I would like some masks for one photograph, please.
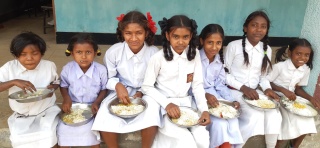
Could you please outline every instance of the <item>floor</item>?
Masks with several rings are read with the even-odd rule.
[[[67,48],[67,44],[56,44],[55,37],[55,33],[53,28],[47,28],[47,34],[43,34],[42,23],[42,18],[41,14],[36,17],[33,15],[29,16],[27,15],[23,15],[16,18],[10,20],[1,24],[0,25],[0,65],[4,64],[8,61],[14,59],[9,50],[10,43],[12,38],[23,31],[31,31],[41,36],[47,43],[48,49],[43,58],[55,62],[58,69],[58,73],[60,73],[62,67],[69,61],[73,59],[70,57],[66,57],[64,53],[65,49]],[[11,147],[8,138],[9,133],[8,128],[7,121],[8,117],[12,114],[12,112],[8,104],[8,100],[7,97],[8,93],[8,91],[0,92],[0,148],[6,148]],[[317,141],[320,139],[320,134],[314,134],[314,135],[306,137],[301,146],[303,148],[308,148],[312,147],[316,148],[320,148],[320,147]],[[250,148],[263,148],[264,139],[263,136],[255,136],[248,141],[245,147]],[[99,45],[103,55],[94,59],[102,64],[102,59],[105,52],[111,45]],[[318,131],[320,131],[320,117],[317,116],[316,123]],[[56,91],[57,98],[57,102],[62,102],[61,97],[59,90]],[[126,146],[120,146],[123,147],[133,147],[128,145]],[[132,134],[127,137],[132,137]],[[102,147],[106,147],[104,144]],[[127,138],[124,139],[127,140]]]

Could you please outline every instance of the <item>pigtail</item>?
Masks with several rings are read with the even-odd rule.
[[[288,46],[280,47],[282,48],[277,49],[275,60],[275,63],[281,62],[282,61],[286,61],[284,60],[288,58],[288,57],[286,53],[287,48],[289,48],[289,44]]]
[[[162,44],[163,48],[164,56],[167,61],[171,61],[173,58],[173,53],[170,48],[170,44],[166,37],[166,32],[168,32],[168,26],[167,28],[168,22],[168,21],[164,16],[163,20],[158,22],[159,25],[161,29],[161,31],[163,46]]]
[[[246,33],[243,34],[242,42],[243,52],[244,60],[244,64],[248,66],[249,62],[248,54],[245,49],[246,42],[245,44],[246,38]]]
[[[187,57],[189,61],[193,60],[194,59],[196,54],[197,38],[197,26],[198,28],[196,21],[192,19],[190,19],[191,21],[191,27],[192,37],[189,44],[189,49],[187,53]]]
[[[71,53],[69,49],[66,49],[65,54],[66,56],[70,56],[71,54]]]
[[[311,51],[308,62],[306,64],[311,70],[313,67],[313,62],[312,64],[314,53],[311,47],[310,46]]]
[[[270,60],[267,55],[268,43],[269,43],[268,38],[268,31],[267,33],[263,39],[262,38],[263,44],[264,56],[262,62],[262,66],[261,71],[262,73],[266,73],[268,68],[268,66],[269,64],[271,69],[272,69],[272,65]]]

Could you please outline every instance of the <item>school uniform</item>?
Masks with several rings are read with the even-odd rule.
[[[268,80],[276,85],[280,86],[289,90],[290,91],[295,92],[295,85],[302,86],[307,86],[310,72],[310,68],[305,64],[297,69],[292,63],[291,59],[287,59],[286,61],[280,62],[274,65],[272,71],[267,75]],[[287,111],[284,107],[280,107],[281,114],[283,119],[282,120],[281,129],[280,133],[278,137],[279,140],[284,140],[293,139],[305,134],[313,133],[317,133],[314,118],[306,117],[299,116]],[[279,95],[284,96],[281,92],[277,92]]]
[[[71,61],[64,66],[61,73],[61,82],[60,86],[63,88],[68,88],[68,93],[73,103],[78,103],[91,104],[95,101],[98,96],[99,92],[106,89],[106,84],[108,79],[107,76],[107,70],[105,66],[93,61],[91,65],[88,70],[84,73],[81,69],[77,62]],[[96,145],[100,143],[97,137],[98,133],[92,133],[91,129],[94,119],[85,125],[74,127],[66,125],[60,120],[57,128],[58,142],[59,146],[87,146]]]
[[[226,83],[233,88],[231,91],[233,97],[240,103],[242,112],[239,118],[238,117],[239,123],[240,131],[243,137],[244,143],[251,137],[256,135],[275,134],[279,134],[282,119],[279,110],[275,109],[270,111],[260,111],[250,107],[247,103],[243,101],[242,96],[243,94],[240,90],[241,86],[244,85],[253,89],[256,89],[259,84],[263,91],[269,88],[271,89],[270,82],[266,78],[266,74],[261,74],[262,60],[265,54],[263,48],[263,43],[261,42],[254,46],[252,46],[248,40],[249,39],[245,39],[245,50],[248,54],[249,63],[247,66],[244,62],[243,50],[242,43],[242,39],[230,42],[226,48],[225,58],[225,64],[229,72],[226,76]],[[270,60],[272,49],[268,46],[266,53]],[[258,90],[257,90],[258,93],[264,93]]]
[[[165,108],[169,103],[173,103],[179,106],[186,106],[191,107],[192,98],[188,95],[188,91],[192,86],[192,91],[195,97],[197,107],[201,113],[208,110],[205,97],[205,92],[203,86],[202,69],[199,52],[197,51],[194,59],[190,61],[187,58],[187,54],[188,48],[185,49],[181,55],[177,54],[172,48],[168,49],[171,50],[173,54],[173,61],[168,61],[164,58],[164,54],[162,50],[158,52],[150,59],[146,73],[144,82],[142,86],[143,93],[147,95],[149,99],[154,99],[160,104],[161,108],[162,119],[163,127],[159,128],[152,147],[155,148],[177,148],[188,147],[209,148],[209,134],[205,127],[206,126],[197,126],[190,128],[182,128],[171,123],[166,116]],[[189,77],[193,73],[193,81],[187,81],[188,75]]]
[[[92,127],[92,130],[99,131],[118,133],[127,133],[147,128],[153,126],[160,126],[159,106],[154,100],[145,98],[145,96],[142,98],[147,102],[148,106],[144,112],[133,118],[125,119],[116,116],[111,114],[108,109],[108,105],[112,100],[116,98],[116,94],[115,87],[118,82],[122,83],[127,89],[129,96],[133,96],[137,91],[141,91],[140,88],[143,81],[147,64],[150,58],[154,53],[158,51],[158,48],[154,46],[149,46],[145,43],[141,50],[136,54],[133,53],[126,42],[121,42],[123,43],[118,43],[112,46],[108,49],[104,58],[104,64],[106,65],[108,72],[108,77],[107,88],[111,91],[101,104],[100,108],[96,116],[96,118]]]
[[[210,62],[205,53],[204,49],[202,49],[198,52],[200,52],[201,61],[202,65],[203,75],[204,86],[205,92],[215,96],[219,100],[226,100],[231,102],[235,101],[225,83],[225,71],[222,63],[220,59],[220,55],[216,54],[213,61],[209,63]],[[217,147],[226,142],[228,142],[231,144],[239,144],[243,143],[242,137],[239,128],[238,118],[230,119],[221,119],[210,115],[211,123],[206,127],[209,132],[210,136],[210,148]]]
[[[60,108],[55,105],[56,96],[53,92],[53,96],[34,102],[26,103],[20,103],[14,100],[9,99],[9,104],[14,113],[10,116],[8,120],[8,124],[10,132],[10,138],[12,147],[17,148],[23,148],[30,147],[34,148],[53,147],[57,143],[56,132],[56,128],[58,121],[58,113],[60,112]],[[11,80],[18,79],[29,81],[36,87],[39,88],[41,87],[46,88],[51,83],[55,84],[59,84],[60,82],[58,75],[56,72],[56,67],[54,63],[50,61],[45,60],[41,60],[35,69],[31,70],[27,70],[18,60],[12,60],[3,65],[0,69],[0,82],[6,82]],[[9,94],[22,90],[18,87],[14,86],[9,89]]]

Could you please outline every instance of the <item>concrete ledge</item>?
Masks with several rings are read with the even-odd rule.
[[[1,129],[0,130],[0,147],[3,148],[9,148],[11,147],[11,143],[9,138],[10,134],[9,129],[7,128],[3,128]]]

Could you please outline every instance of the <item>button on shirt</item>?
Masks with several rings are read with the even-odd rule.
[[[100,64],[96,62],[92,62],[91,66],[89,68],[86,72],[86,73],[83,72],[80,67],[75,61],[71,61],[64,66],[62,71],[61,74],[61,82],[60,86],[62,87],[66,87],[68,88],[68,92],[70,97],[73,102],[86,103],[93,103],[96,99],[100,91],[106,89],[106,85],[108,80],[107,75],[107,71],[105,66]]]
[[[221,99],[222,98],[229,101],[234,101],[234,98],[231,97],[231,93],[228,87],[226,86],[225,81],[225,71],[223,65],[223,64],[220,60],[220,55],[218,54],[216,54],[214,60],[210,63],[209,64],[209,60],[206,55],[204,49],[199,50],[201,58],[203,74],[204,88],[206,92],[211,94],[215,96],[217,99]]]
[[[164,58],[164,54],[162,50],[158,52],[150,59],[146,73],[144,82],[142,86],[142,92],[154,98],[164,109],[170,102],[169,98],[182,98],[188,96],[188,91],[192,86],[192,91],[195,97],[198,107],[199,111],[208,111],[208,107],[207,107],[203,85],[202,69],[200,57],[198,49],[196,52],[196,55],[194,59],[190,61],[188,60],[186,55],[188,48],[185,49],[181,55],[177,54],[172,48],[170,49],[173,53],[173,61],[168,61]],[[193,73],[193,82],[187,82],[187,75]]]
[[[226,46],[225,60],[226,68],[228,68],[229,72],[229,74],[227,74],[226,81],[227,84],[236,89],[240,90],[241,86],[244,85],[253,89],[256,89],[259,83],[264,92],[267,88],[271,88],[270,83],[266,78],[266,74],[262,74],[261,71],[262,64],[262,60],[264,56],[263,43],[259,42],[256,46],[252,46],[248,40],[246,38],[245,43],[246,43],[245,50],[248,54],[249,63],[247,66],[244,62],[243,50],[242,43],[242,39],[241,39],[229,43],[227,47]],[[271,58],[271,49],[268,45],[267,51],[267,55],[270,60]]]
[[[270,82],[272,82],[277,85],[285,88],[293,92],[295,91],[295,87],[296,85],[301,86],[306,86],[308,83],[309,76],[310,72],[310,68],[305,64],[302,66],[301,66],[298,68],[295,67],[292,62],[291,59],[287,59],[286,61],[280,62],[274,65],[272,70],[268,75],[267,77]]]
[[[140,88],[143,82],[146,68],[149,60],[151,56],[159,50],[157,47],[153,46],[147,46],[145,42],[144,45],[142,49],[136,54],[133,53],[126,42],[122,42],[124,43],[118,43],[109,48],[106,53],[104,59],[104,63],[107,67],[109,80],[108,79],[107,88],[110,90],[115,90],[115,87],[118,82],[121,82],[124,86],[128,86],[134,88]]]

